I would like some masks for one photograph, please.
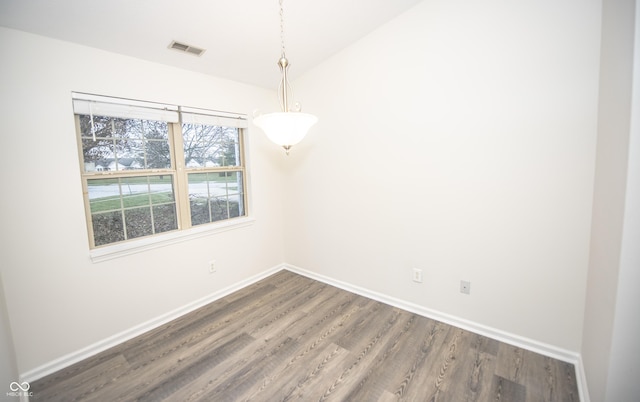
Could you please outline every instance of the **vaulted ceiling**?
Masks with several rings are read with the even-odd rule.
[[[277,0],[0,0],[0,26],[11,28],[169,65],[263,87],[273,88],[278,85],[279,71],[276,63],[280,55],[280,8]],[[422,0],[284,0],[284,25],[286,54],[291,63],[290,77],[294,79]],[[170,49],[169,45],[173,40],[207,50],[200,57]]]

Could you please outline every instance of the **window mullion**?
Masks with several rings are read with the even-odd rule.
[[[172,163],[175,167],[176,175],[176,198],[178,218],[178,224],[180,229],[186,229],[191,227],[188,181],[184,160],[184,150],[181,123],[173,123],[169,125],[169,134],[172,147]]]

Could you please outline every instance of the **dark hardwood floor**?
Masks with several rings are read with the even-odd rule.
[[[396,401],[579,401],[574,366],[384,304],[287,271],[281,271],[265,279],[147,333],[32,383],[33,401]]]

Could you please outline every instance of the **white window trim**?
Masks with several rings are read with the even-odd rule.
[[[251,216],[245,216],[222,221],[218,223],[198,226],[185,230],[179,230],[124,242],[93,249],[90,250],[90,259],[95,263],[106,261],[158,248],[224,232],[250,226],[254,224],[255,218]]]

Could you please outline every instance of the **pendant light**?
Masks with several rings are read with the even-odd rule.
[[[307,133],[310,128],[318,121],[317,117],[311,114],[301,112],[301,106],[299,102],[289,105],[289,100],[293,93],[292,87],[289,83],[287,75],[288,69],[290,64],[285,55],[284,36],[284,23],[283,0],[279,0],[280,12],[281,56],[277,63],[280,69],[282,75],[278,91],[278,96],[282,112],[277,112],[259,115],[254,117],[253,121],[255,125],[262,129],[270,140],[284,148],[287,155],[289,154],[291,147],[301,141]]]

